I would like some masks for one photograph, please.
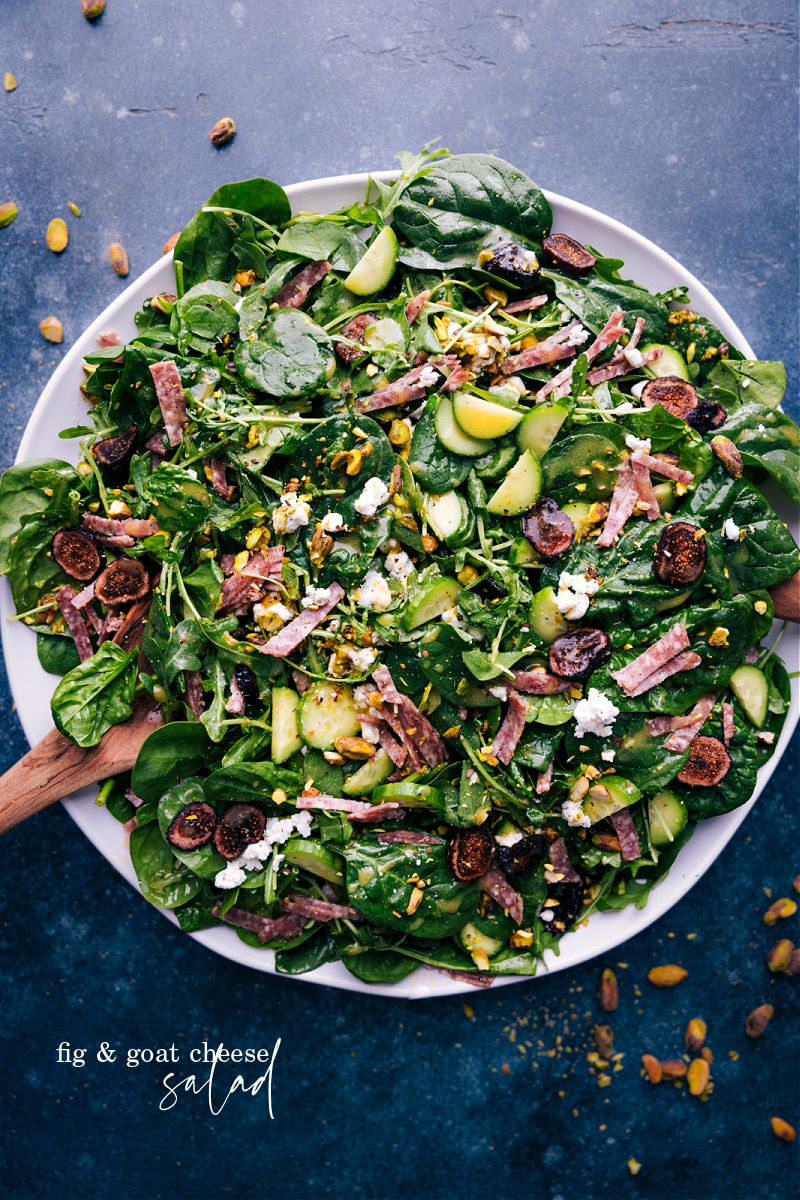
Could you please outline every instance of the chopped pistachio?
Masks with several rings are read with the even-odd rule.
[[[43,319],[39,324],[39,328],[42,335],[46,340],[52,343],[61,343],[63,339],[63,328],[61,323],[54,315]]]

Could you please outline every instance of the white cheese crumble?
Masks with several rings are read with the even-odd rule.
[[[613,748],[609,748],[601,751],[601,760],[608,762],[613,762],[616,756],[616,752]]]
[[[644,361],[642,353],[635,347],[627,347],[623,348],[622,355],[631,367],[635,369],[641,367]]]
[[[588,610],[590,597],[598,591],[600,586],[599,581],[586,575],[573,574],[564,570],[559,577],[559,589],[556,595],[556,605],[559,612],[569,620],[580,620]]]
[[[589,331],[580,326],[570,332],[565,344],[572,347],[576,347],[584,344],[590,337]]]
[[[332,512],[323,516],[319,526],[324,533],[333,533],[341,531],[345,528],[343,518],[341,514],[336,512]]]
[[[375,571],[369,571],[355,594],[356,603],[361,607],[382,611],[388,609],[392,602],[392,595],[386,579],[379,573]]]
[[[641,399],[642,394],[647,384],[648,380],[643,380],[638,382],[631,387],[631,395],[637,399]]]
[[[418,379],[418,385],[424,388],[428,389],[435,386],[439,379],[439,372],[433,367],[426,364],[423,369]]]
[[[403,550],[394,550],[387,555],[385,561],[385,569],[389,575],[404,585],[413,571],[415,570],[415,566],[409,555]]]
[[[517,830],[513,830],[504,834],[495,835],[495,841],[500,845],[507,848],[515,845],[524,838],[521,831]]]
[[[543,909],[539,915],[541,920],[546,923],[551,923],[554,919],[554,913],[552,909]]]
[[[299,495],[295,492],[286,492],[281,495],[279,506],[272,515],[272,522],[275,532],[281,534],[289,534],[304,526],[308,525],[310,518],[310,506],[306,498]]]
[[[627,434],[625,438],[625,444],[632,452],[639,451],[648,454],[651,452],[651,440],[648,438],[640,439],[631,434]]]
[[[728,540],[733,541],[739,541],[741,531],[739,526],[729,516],[724,523],[723,528],[724,537]]]
[[[770,731],[763,731],[763,730],[757,733],[757,739],[768,745],[772,745],[775,740],[775,733]]]
[[[315,610],[325,605],[331,598],[330,588],[319,588],[311,585],[307,590],[301,602],[303,608]]]
[[[376,726],[361,722],[361,736],[364,740],[377,745],[380,741],[380,731]]]
[[[488,688],[489,694],[503,702],[507,701],[507,687],[498,685]]]
[[[379,477],[371,477],[366,483],[361,494],[354,504],[354,508],[364,517],[373,517],[377,512],[389,499],[389,490]]]
[[[564,820],[572,827],[590,827],[592,823],[590,819],[578,801],[566,800],[562,805],[561,813]]]
[[[358,671],[363,672],[367,671],[372,665],[377,657],[377,650],[371,647],[357,649],[351,646],[347,646],[346,651],[349,659],[352,664]]]
[[[216,887],[223,889],[232,889],[241,885],[247,878],[245,871],[233,861],[229,863],[223,870],[217,873],[214,881]]]
[[[285,623],[293,619],[295,615],[293,611],[280,602],[275,602],[267,606],[259,602],[253,606],[253,616],[256,623],[261,627],[272,628],[276,620]]]
[[[306,838],[310,835],[313,817],[309,811],[302,811],[283,818],[267,818],[264,833],[259,842],[248,845],[240,856],[227,864],[225,868],[217,874],[214,880],[215,886],[222,889],[232,889],[241,885],[247,878],[246,871],[261,870],[263,864],[272,854],[274,846],[284,844],[295,832]],[[281,861],[284,855],[276,856],[275,860]]]
[[[579,738],[586,733],[592,733],[602,738],[611,734],[614,722],[620,711],[611,700],[597,689],[590,687],[587,696],[576,703],[573,715],[576,721],[575,736]]]

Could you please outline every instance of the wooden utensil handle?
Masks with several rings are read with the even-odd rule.
[[[132,768],[144,740],[160,722],[160,717],[148,696],[141,701],[128,721],[109,730],[99,745],[88,749],[80,748],[57,730],[53,730],[0,778],[0,835],[55,801],[67,796],[90,784]]]
[[[800,572],[790,579],[769,589],[774,607],[774,614],[776,618],[792,621],[796,623],[800,622]]]

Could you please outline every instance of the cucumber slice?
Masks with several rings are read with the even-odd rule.
[[[758,667],[751,665],[744,665],[735,669],[729,681],[729,686],[740,703],[748,720],[757,728],[761,728],[766,720],[768,708],[768,684],[765,675]]]
[[[521,536],[513,540],[508,552],[508,557],[510,565],[515,566],[522,566],[535,564],[541,566],[542,564],[536,552],[530,542],[524,537]]]
[[[643,367],[645,374],[652,378],[661,378],[671,376],[675,376],[685,381],[689,381],[689,370],[685,359],[673,346],[661,344],[649,344],[641,347],[642,353],[658,348],[662,351],[661,356]]]
[[[299,695],[291,689],[283,687],[274,687],[272,691],[271,729],[271,760],[276,763],[282,763],[301,748],[303,743],[299,731],[298,711],[300,700]]]
[[[517,428],[524,416],[524,410],[489,401],[472,393],[464,392],[456,392],[453,398],[453,413],[458,424],[464,432],[474,438],[491,440],[502,436]]]
[[[456,546],[470,540],[475,527],[475,518],[464,496],[457,492],[452,491],[439,495],[424,495],[420,507],[421,513],[436,536],[451,546]]]
[[[386,802],[399,803],[405,807],[414,808],[442,808],[444,803],[442,791],[434,786],[406,781],[402,781],[381,785],[374,790],[372,798],[375,803],[382,803]]]
[[[361,731],[361,724],[354,701],[352,688],[346,685],[320,681],[312,683],[300,700],[299,711],[299,724],[301,737],[306,744],[321,750],[330,749],[337,737],[358,735]]]
[[[403,625],[407,632],[439,616],[454,605],[462,589],[458,581],[448,576],[434,581],[419,591],[408,605],[403,617]]]
[[[474,464],[474,468],[479,478],[484,479],[495,479],[504,474],[518,457],[518,448],[512,444],[496,446],[491,453],[477,460]]]
[[[325,879],[332,883],[343,883],[345,878],[340,858],[324,844],[310,839],[291,838],[286,844],[283,850],[285,861],[310,873]]]
[[[583,810],[594,824],[616,812],[628,807],[641,798],[641,792],[633,783],[619,776],[605,776],[591,787],[582,804]]]
[[[555,590],[551,587],[545,587],[535,595],[531,604],[528,615],[528,623],[530,627],[541,639],[549,644],[558,636],[568,631],[571,627],[557,608]]]
[[[481,960],[483,956],[490,958],[501,951],[505,944],[502,940],[491,936],[479,930],[474,923],[469,922],[458,932],[458,938],[464,948],[474,959],[478,966],[482,965]]]
[[[525,415],[516,432],[517,444],[520,450],[530,449],[538,458],[550,447],[569,413],[569,408],[562,405],[549,405],[543,404],[532,409]]]
[[[589,533],[593,526],[588,520],[591,506],[587,501],[574,501],[563,505],[562,510],[571,519],[575,532],[575,538],[579,541]]]
[[[383,783],[394,770],[394,765],[385,750],[379,748],[373,757],[367,761],[345,780],[342,791],[348,796],[370,794],[376,786]]]
[[[684,829],[688,820],[688,813],[684,803],[673,791],[665,790],[650,798],[648,805],[648,818],[650,829],[650,839],[654,847],[672,843]]]
[[[478,457],[487,455],[492,449],[492,442],[471,437],[457,424],[453,411],[453,404],[449,396],[443,394],[439,397],[434,422],[434,426],[438,440],[451,452],[464,457]]]
[[[372,295],[386,287],[393,275],[398,256],[398,245],[395,233],[389,226],[384,226],[353,269],[343,282],[343,286],[354,294],[360,296]]]
[[[487,510],[494,515],[509,516],[519,515],[533,505],[541,493],[542,485],[542,471],[538,460],[531,450],[525,450],[508,472],[502,482],[487,503]]]

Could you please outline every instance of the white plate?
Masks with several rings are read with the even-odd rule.
[[[547,952],[543,970],[562,971],[615,948],[665,914],[706,871],[739,827],[778,764],[798,718],[798,680],[793,680],[792,714],[785,725],[776,754],[759,773],[757,790],[750,802],[729,814],[702,822],[664,881],[653,890],[646,908],[594,915],[586,926],[564,936],[559,957]],[[171,254],[158,261],[116,299],[70,349],[43,391],[22,438],[17,461],[45,456],[77,461],[78,443],[58,439],[58,430],[85,422],[86,407],[78,388],[84,378],[81,365],[85,355],[96,348],[98,334],[113,328],[125,341],[135,337],[134,314],[152,294],[175,291]],[[739,329],[706,288],[675,260],[636,232],[592,209],[557,195],[547,194],[554,211],[553,227],[624,261],[624,275],[657,292],[680,285],[687,288],[693,307],[712,319],[740,351],[755,358]],[[48,701],[54,687],[54,678],[43,671],[38,662],[34,635],[18,623],[5,620],[14,612],[7,580],[0,583],[0,612],[3,641],[11,687],[23,728],[31,745],[40,740],[52,727]],[[356,991],[410,998],[447,995],[471,990],[471,986],[438,971],[422,968],[396,985],[368,985],[356,979],[340,964],[328,964],[297,978]],[[139,886],[129,860],[126,829],[93,801],[97,789],[87,789],[65,802],[68,812],[90,840],[134,888]],[[333,211],[364,197],[368,176],[361,174],[309,181],[286,188],[294,210]],[[246,946],[231,929],[217,928],[190,935],[218,954],[261,971],[274,972],[273,952]],[[785,634],[780,651],[787,662],[795,661],[800,651],[800,630],[795,626]],[[526,977],[513,977],[495,981],[497,987]],[[376,177],[387,180],[397,177],[388,171]],[[163,914],[175,923],[172,913]]]

